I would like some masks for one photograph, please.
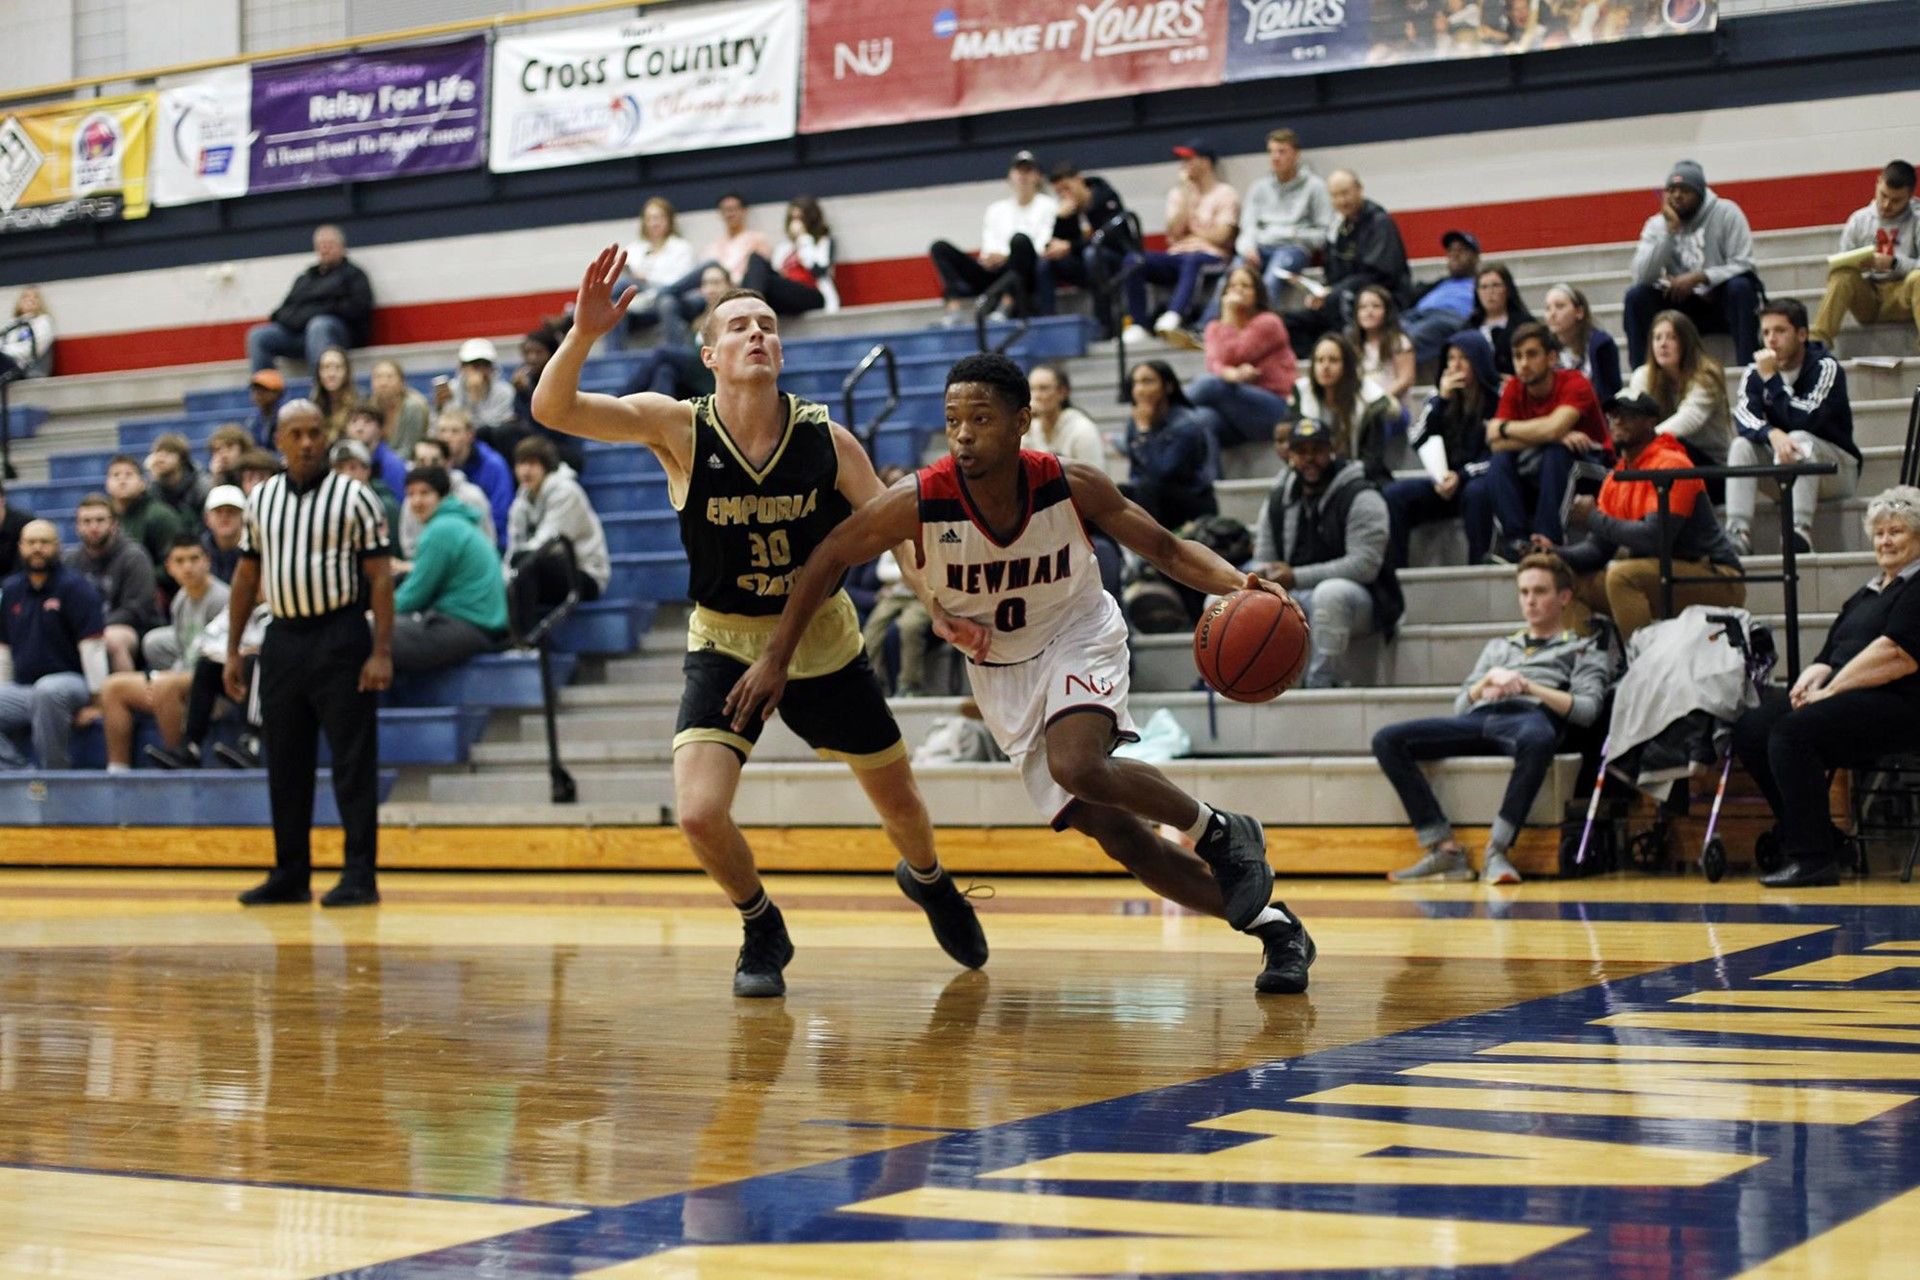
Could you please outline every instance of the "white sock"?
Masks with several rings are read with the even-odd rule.
[[[1198,815],[1194,823],[1185,829],[1184,833],[1188,839],[1197,843],[1205,834],[1214,816],[1214,811],[1204,803],[1198,803]]]
[[[933,868],[922,870],[909,863],[908,868],[911,875],[918,883],[925,885],[932,885],[938,882],[943,874],[943,868],[937,860]]]
[[[129,764],[122,764],[108,763],[106,766],[106,773],[113,774],[131,772],[133,767]]]
[[[1252,932],[1265,925],[1272,923],[1294,923],[1292,917],[1278,906],[1270,904],[1244,931]]]

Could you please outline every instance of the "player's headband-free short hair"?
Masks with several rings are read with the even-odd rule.
[[[953,364],[946,378],[945,387],[949,389],[958,384],[980,384],[991,388],[1005,407],[1015,413],[1030,406],[1030,392],[1027,375],[1015,361],[1000,353],[982,353],[964,357]]]

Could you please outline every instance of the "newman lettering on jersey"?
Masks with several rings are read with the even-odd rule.
[[[1072,576],[1071,547],[1064,545],[1052,553],[962,564],[952,563],[946,565],[946,584],[949,589],[974,594],[1026,589],[1032,586],[1064,581]]]
[[[818,489],[803,494],[785,495],[766,495],[752,494],[708,497],[705,509],[706,520],[711,524],[722,527],[739,524],[782,523],[803,519],[814,512],[818,504]]]

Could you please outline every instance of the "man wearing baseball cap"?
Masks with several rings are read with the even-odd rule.
[[[1010,194],[988,205],[982,220],[979,255],[971,255],[944,239],[933,241],[928,252],[941,281],[946,307],[945,324],[963,324],[971,313],[965,302],[988,291],[1003,274],[1011,270],[1019,281],[1018,295],[1011,302],[1025,314],[1031,311],[1037,278],[1039,250],[1052,240],[1059,207],[1055,196],[1047,191],[1037,158],[1031,150],[1021,149],[1012,156],[1006,176]]]
[[[478,437],[498,452],[508,454],[519,436],[513,390],[508,380],[497,376],[498,356],[496,345],[487,338],[471,338],[462,343],[458,353],[458,371],[451,380],[435,380],[433,387],[435,412],[453,407],[465,410],[473,422]]]
[[[1738,205],[1712,191],[1700,163],[1684,159],[1671,167],[1658,211],[1645,222],[1631,266],[1632,283],[1624,298],[1624,319],[1631,368],[1645,364],[1651,323],[1659,310],[1676,309],[1687,315],[1702,332],[1729,333],[1733,338],[1735,365],[1749,365],[1759,344],[1758,305],[1764,289],[1755,272],[1753,236],[1746,216]]]
[[[1465,328],[1475,302],[1475,288],[1481,257],[1481,244],[1471,231],[1447,230],[1439,240],[1446,257],[1446,275],[1435,283],[1415,285],[1416,303],[1400,317],[1401,329],[1413,341],[1416,358],[1421,361],[1438,357],[1445,348],[1451,335]]]
[[[239,547],[247,497],[239,486],[232,484],[218,484],[208,493],[203,509],[204,527],[199,537],[208,557],[212,576],[224,583],[230,583],[240,555]]]
[[[276,430],[278,411],[285,393],[285,379],[277,369],[269,368],[253,372],[247,391],[254,410],[242,423],[255,445],[263,449],[272,449]]]
[[[1217,174],[1218,153],[1207,139],[1194,137],[1171,148],[1180,165],[1180,179],[1169,189],[1166,205],[1167,249],[1163,252],[1135,251],[1126,261],[1138,264],[1125,285],[1129,323],[1127,341],[1143,342],[1148,336],[1143,324],[1150,310],[1148,286],[1153,284],[1173,286],[1164,311],[1153,322],[1153,332],[1185,346],[1199,345],[1190,339],[1182,340],[1187,324],[1204,300],[1198,288],[1210,269],[1217,274],[1231,263],[1240,215],[1239,193]]]

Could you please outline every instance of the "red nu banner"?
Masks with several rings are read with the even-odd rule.
[[[809,0],[806,73],[801,131],[815,132],[1222,83],[1229,0],[846,0]]]

